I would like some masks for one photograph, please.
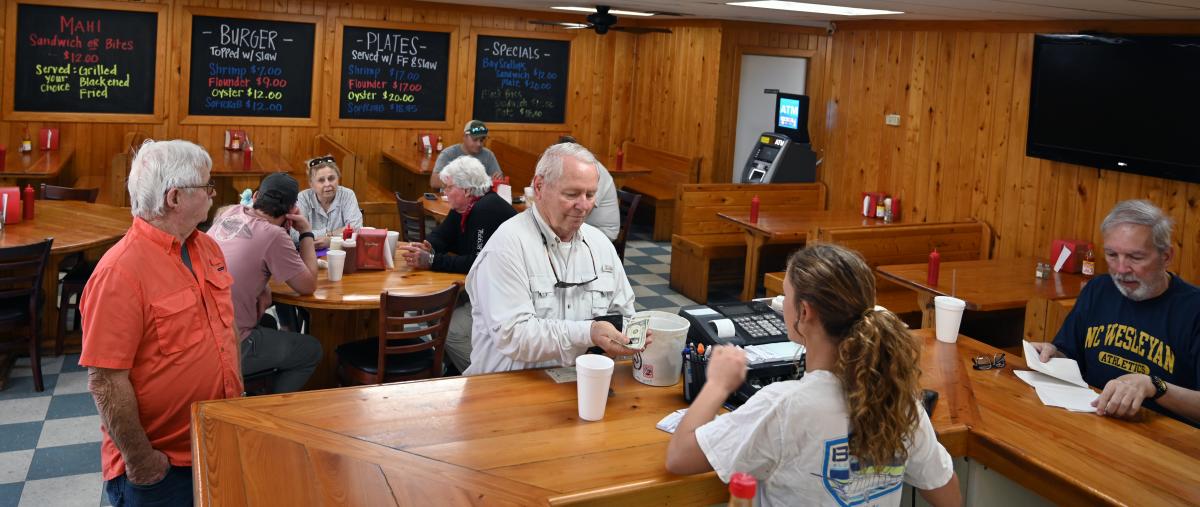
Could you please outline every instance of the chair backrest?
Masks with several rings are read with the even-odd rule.
[[[0,248],[0,300],[9,299],[28,298],[28,306],[29,315],[37,315],[37,305],[41,298],[41,293],[43,274],[51,249],[53,238],[46,238],[43,242],[14,247]]]
[[[421,242],[425,240],[426,232],[424,210],[424,206],[422,202],[418,201],[410,201],[403,199],[399,192],[395,192],[394,195],[396,201],[398,213],[400,217],[400,226],[401,240],[407,242]]]
[[[387,355],[410,354],[433,349],[433,362],[429,374],[429,378],[442,376],[445,351],[445,343],[452,315],[457,303],[458,296],[463,286],[462,282],[457,281],[440,292],[417,295],[393,295],[385,290],[380,295],[379,345],[376,384],[385,382]],[[413,343],[414,339],[419,340],[428,335],[430,340]]]
[[[77,188],[48,185],[42,182],[41,187],[41,199],[46,200],[65,200],[84,201],[95,204],[100,188]]]
[[[619,209],[622,216],[620,230],[618,236],[614,241],[614,245],[621,260],[623,261],[628,232],[641,199],[641,194],[617,189]]]
[[[917,263],[927,262],[931,249],[937,248],[943,261],[984,260],[990,258],[991,230],[985,222],[968,221],[944,223],[921,223],[906,225],[844,227],[819,229],[818,239],[823,242],[835,243],[858,251],[872,269],[881,265]]]

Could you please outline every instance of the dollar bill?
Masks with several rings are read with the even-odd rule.
[[[643,350],[646,343],[646,336],[650,319],[649,315],[648,316],[634,317],[626,327],[626,335],[630,340],[626,347],[635,350]]]

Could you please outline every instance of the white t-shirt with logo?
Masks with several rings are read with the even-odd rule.
[[[829,371],[812,371],[799,380],[772,383],[755,394],[743,406],[698,428],[696,435],[700,447],[721,479],[727,483],[734,472],[748,473],[758,480],[759,505],[763,507],[804,505],[873,506],[898,506],[904,482],[921,489],[932,489],[946,485],[954,473],[951,457],[938,441],[927,415],[921,409],[918,424],[908,446],[908,460],[883,467],[860,467],[857,458],[849,454],[848,437],[849,421],[840,380]]]

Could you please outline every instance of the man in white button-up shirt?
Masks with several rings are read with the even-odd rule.
[[[631,316],[634,311],[634,294],[611,241],[597,229],[584,223],[595,202],[599,178],[594,155],[578,144],[564,143],[549,147],[538,162],[533,183],[535,193],[534,204],[500,226],[477,257],[467,277],[467,289],[473,305],[473,317],[471,365],[464,374],[469,375],[571,364],[592,345],[599,346],[611,355],[634,353],[625,346],[629,339],[607,322],[590,320],[595,317],[612,314]]]

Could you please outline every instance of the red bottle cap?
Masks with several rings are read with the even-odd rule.
[[[738,498],[749,499],[753,498],[756,494],[757,482],[753,476],[741,472],[737,472],[732,475],[729,486],[731,496]]]

